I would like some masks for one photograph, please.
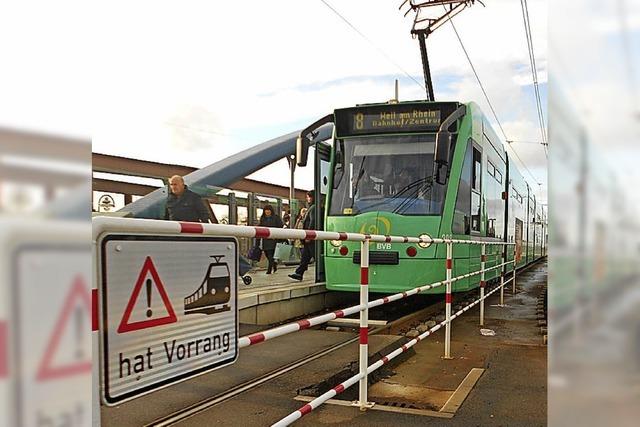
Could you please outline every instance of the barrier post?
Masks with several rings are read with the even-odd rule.
[[[485,285],[486,285],[485,278],[485,273],[486,251],[486,244],[483,243],[481,246],[481,260],[480,283],[480,325],[483,326],[484,324],[484,311],[485,305],[484,307]]]
[[[500,288],[500,306],[504,306],[504,278],[506,270],[506,245],[502,245],[502,262],[503,264],[501,269]]]
[[[444,359],[451,359],[450,352],[451,328],[452,285],[451,278],[452,280],[452,263],[453,265],[452,254],[453,250],[451,241],[446,243],[446,251],[447,255],[446,262],[446,291],[445,298],[446,312],[445,335],[445,350]]]
[[[369,240],[365,239],[361,244],[360,277],[360,303],[363,308],[360,310],[359,351],[359,371],[362,377],[359,381],[359,399],[358,406],[362,412],[372,405],[367,403],[367,394],[368,380],[367,376],[368,362],[368,280],[369,276],[368,272],[369,268]]]
[[[513,263],[513,269],[512,292],[515,296],[516,292],[516,269],[515,254],[515,250],[514,252]]]

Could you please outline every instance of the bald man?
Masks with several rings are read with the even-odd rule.
[[[209,212],[198,194],[193,192],[187,188],[182,177],[174,174],[169,180],[170,191],[167,200],[164,219],[169,220],[195,222],[202,222],[206,223],[210,222]],[[214,217],[214,223],[217,223]]]

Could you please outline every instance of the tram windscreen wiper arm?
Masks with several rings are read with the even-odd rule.
[[[366,155],[362,157],[362,159],[361,164],[357,174],[357,179],[356,177],[355,185],[353,185],[354,190],[353,195],[350,207],[352,210],[355,202],[355,197],[358,191],[358,185],[365,172],[364,167],[364,163],[365,161],[367,156]],[[351,181],[348,185],[352,185]]]
[[[406,199],[396,208],[391,212],[393,213],[402,214],[415,204],[418,199],[418,195],[421,190],[426,189],[431,189],[433,185],[432,177],[425,177],[418,180],[411,184],[412,190],[416,189],[415,190],[415,197]],[[406,187],[409,189],[409,186]]]

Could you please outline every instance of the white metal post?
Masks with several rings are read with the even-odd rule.
[[[513,261],[512,266],[513,264],[513,269],[512,292],[515,296],[516,292],[516,269],[515,254],[515,250],[514,252]]]
[[[360,280],[361,284],[360,289],[360,303],[363,308],[360,312],[359,369],[360,374],[363,375],[359,382],[359,400],[358,404],[361,411],[371,406],[367,401],[367,391],[368,383],[367,379],[368,359],[368,298],[369,240],[364,240],[361,244]]]
[[[506,268],[506,245],[503,245],[502,250],[502,262],[503,264],[500,271],[501,271],[500,286],[500,306],[504,306],[504,279]]]
[[[484,325],[484,306],[485,284],[486,286],[485,277],[485,273],[486,251],[486,244],[483,243],[481,246],[481,261],[480,284],[480,326]]]
[[[444,359],[451,359],[450,352],[451,330],[451,316],[452,294],[452,285],[451,281],[452,277],[452,263],[453,265],[452,254],[453,250],[451,242],[446,242],[446,249],[447,256],[446,263],[446,291],[445,298],[446,312],[445,335],[445,350]]]

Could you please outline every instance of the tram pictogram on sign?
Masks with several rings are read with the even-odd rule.
[[[207,314],[207,315],[230,310],[229,306],[231,285],[231,276],[227,262],[220,261],[225,255],[212,255],[211,258],[214,258],[214,262],[210,263],[207,270],[204,278],[198,289],[190,295],[184,298],[184,310],[185,314]]]
[[[164,286],[153,263],[151,257],[147,256],[141,270],[118,328],[118,333],[123,333],[177,322],[177,318]],[[145,315],[147,319],[135,321],[131,322],[131,317],[135,307],[141,306],[137,301],[140,296],[143,285],[145,285],[146,305]],[[166,312],[165,316],[158,317],[151,308],[152,294],[152,289],[155,287],[159,293]]]

